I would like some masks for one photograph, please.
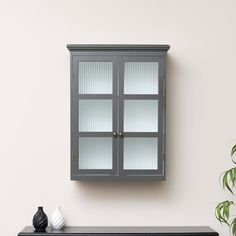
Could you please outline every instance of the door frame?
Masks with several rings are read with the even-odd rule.
[[[164,57],[151,54],[149,55],[135,54],[137,55],[132,55],[119,57],[119,130],[122,134],[122,136],[118,138],[119,142],[119,175],[123,176],[126,175],[132,176],[137,175],[153,175],[164,176],[164,167],[165,137],[165,95],[164,91],[165,87],[165,64]],[[157,163],[158,164],[157,169],[144,170],[146,169],[134,170],[123,170],[124,154],[123,156],[124,148],[124,137],[158,137],[157,143],[158,150]],[[128,94],[124,94],[124,68],[125,62],[158,62],[158,95],[146,94],[134,94],[136,95]],[[124,100],[158,100],[158,132],[124,132]]]
[[[71,66],[71,179],[74,179],[74,177],[84,175],[117,175],[117,147],[118,143],[117,138],[114,134],[114,132],[117,132],[117,120],[118,100],[117,96],[118,90],[118,83],[117,85],[118,77],[118,62],[116,57],[109,55],[75,55],[71,56]],[[78,94],[78,80],[79,62],[94,62],[104,61],[108,61],[113,63],[113,89],[112,94]],[[97,99],[112,99],[112,132],[79,132],[78,126],[79,106],[79,99],[86,99],[90,100]],[[108,137],[112,138],[112,169],[79,169],[79,137]]]

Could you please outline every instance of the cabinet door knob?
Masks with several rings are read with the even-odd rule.
[[[113,134],[114,137],[117,137],[117,133],[115,131]]]
[[[121,137],[123,137],[123,133],[120,132],[119,135]]]

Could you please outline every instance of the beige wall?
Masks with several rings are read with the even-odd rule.
[[[72,0],[27,0],[0,0],[0,163],[0,217],[1,235],[15,235],[23,226],[31,224],[31,219],[38,205],[44,205],[46,213],[50,214],[57,204],[61,205],[68,225],[157,225],[208,225],[227,236],[229,232],[214,219],[214,208],[217,202],[231,196],[221,190],[218,183],[218,176],[226,168],[230,167],[229,150],[236,140],[236,114],[235,107],[236,95],[235,91],[236,83],[236,0],[100,0]],[[167,104],[167,180],[163,182],[93,182],[87,183],[69,181],[69,125],[70,121],[69,110],[69,53],[66,48],[67,43],[115,43],[158,44],[165,43],[171,45],[168,61]]]

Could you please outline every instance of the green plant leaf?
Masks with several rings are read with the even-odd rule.
[[[218,204],[215,209],[215,215],[218,221],[222,223],[224,223],[228,225],[230,225],[228,221],[229,220],[230,210],[230,206],[234,204],[233,203],[232,201],[225,200],[227,201],[224,201]]]
[[[225,171],[223,175],[222,181],[223,189],[227,188],[233,195],[233,192],[230,186],[229,185],[229,176],[228,178],[229,174],[229,170],[227,171]]]
[[[230,228],[232,236],[236,236],[236,219],[235,217],[230,225]]]
[[[223,189],[227,189],[229,191],[233,194],[233,189],[236,185],[236,167],[232,168],[224,172],[222,176],[221,175],[222,181],[222,185]]]
[[[236,164],[236,161],[234,161],[234,157],[233,159],[235,152],[236,154],[236,144],[232,147],[231,151],[231,155],[233,163]]]

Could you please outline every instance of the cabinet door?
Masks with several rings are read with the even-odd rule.
[[[164,62],[162,57],[152,56],[134,56],[132,57],[123,57],[120,62],[121,72],[119,92],[119,103],[120,107],[119,124],[119,129],[120,133],[119,138],[119,149],[120,166],[119,170],[122,175],[163,175],[164,131],[164,96],[163,92],[164,88]]]
[[[72,175],[111,174],[116,174],[117,152],[117,138],[112,134],[117,131],[117,119],[116,115],[117,105],[117,86],[115,82],[117,73],[117,64],[114,58],[110,56],[74,56],[72,60],[73,64],[72,66],[73,70],[71,84],[71,92],[72,96],[71,105],[71,138],[72,162],[71,160]]]

